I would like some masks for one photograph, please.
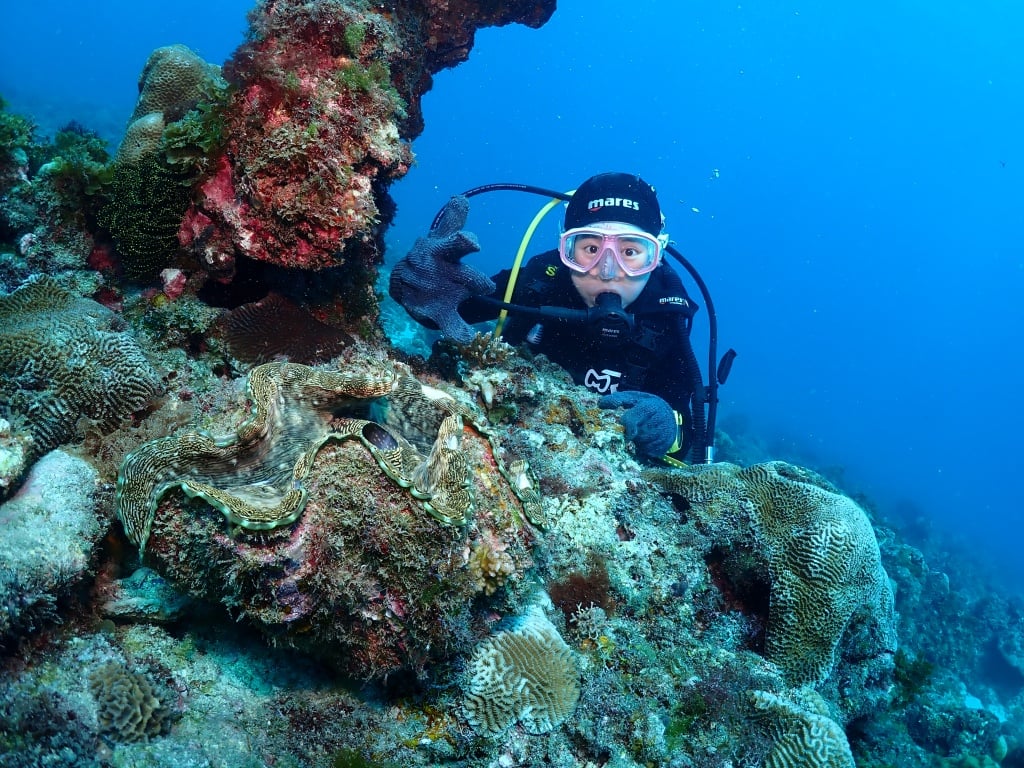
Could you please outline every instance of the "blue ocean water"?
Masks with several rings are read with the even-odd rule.
[[[1012,583],[1024,575],[1018,543],[1024,528],[1019,490],[1024,369],[1020,354],[1024,287],[1024,58],[1024,7],[1002,0],[750,3],[562,0],[550,23],[537,31],[518,26],[480,31],[469,62],[439,75],[424,102],[426,132],[413,143],[418,165],[392,189],[400,210],[388,240],[393,262],[414,242],[449,195],[487,182],[514,181],[567,190],[603,169],[635,171],[657,186],[672,237],[710,285],[720,318],[720,351],[731,345],[741,354],[721,395],[720,424],[744,423],[778,451],[844,470],[844,490],[865,493],[886,513],[922,517],[976,550],[979,563],[998,567]],[[223,61],[242,38],[248,2],[198,3],[184,0],[163,9],[110,1],[97,8],[49,0],[5,8],[0,29],[0,94],[51,130],[72,118],[115,137],[133,108],[136,80],[150,49],[181,41],[213,62]],[[509,192],[477,198],[470,222],[485,247],[471,262],[493,272],[510,263],[524,228],[543,200]],[[553,213],[537,233],[534,251],[549,247],[559,224]]]

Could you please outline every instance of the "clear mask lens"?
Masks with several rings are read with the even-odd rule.
[[[639,276],[653,271],[658,265],[662,246],[656,237],[643,232],[610,233],[599,230],[582,228],[569,230],[562,234],[560,241],[560,257],[564,264],[575,271],[582,273],[588,272],[608,254],[628,276]],[[612,266],[607,259],[602,268],[602,275]]]

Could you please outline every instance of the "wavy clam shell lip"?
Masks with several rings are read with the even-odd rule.
[[[467,409],[441,390],[420,384],[403,366],[377,363],[358,364],[341,371],[322,371],[299,364],[277,362],[260,365],[249,374],[248,391],[252,404],[250,416],[233,435],[217,437],[195,432],[152,440],[127,456],[118,475],[116,509],[129,540],[144,550],[161,496],[175,486],[191,497],[199,497],[220,511],[230,524],[251,530],[266,530],[289,524],[300,518],[307,502],[306,480],[321,446],[329,440],[357,439],[388,478],[411,495],[423,511],[448,526],[465,524],[472,505],[467,460],[462,449],[462,435]],[[514,462],[505,473],[531,522],[538,522],[540,505],[524,462]],[[367,411],[370,401],[386,398],[385,423],[343,414]],[[428,446],[424,456],[402,432],[417,433],[419,442]]]

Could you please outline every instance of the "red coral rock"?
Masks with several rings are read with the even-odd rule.
[[[466,58],[477,27],[518,21],[539,26],[554,12],[554,0],[500,3],[484,10],[470,2],[400,2],[395,10],[376,10],[335,0],[312,4],[286,0],[259,3],[251,15],[251,41],[241,46],[224,70],[235,89],[225,114],[226,145],[213,175],[204,183],[178,234],[181,242],[205,268],[227,281],[238,255],[286,267],[317,270],[337,266],[358,266],[371,286],[380,257],[382,232],[394,207],[386,193],[387,185],[407,172],[413,158],[408,143],[423,128],[418,101],[431,85],[430,74]]]

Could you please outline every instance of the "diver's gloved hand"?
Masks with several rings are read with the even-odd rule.
[[[667,454],[675,445],[679,437],[679,428],[674,411],[668,403],[660,397],[647,393],[636,391],[623,391],[602,397],[598,403],[601,408],[612,408],[623,407],[627,410],[620,417],[627,441],[633,442],[638,454],[648,458],[659,458]]]
[[[454,195],[446,206],[439,221],[426,237],[420,237],[406,256],[395,265],[390,278],[389,293],[415,319],[428,327],[437,328],[446,336],[460,343],[467,343],[475,337],[474,330],[458,315],[457,306],[468,297],[491,294],[496,286],[485,274],[459,261],[465,256],[480,249],[475,234],[462,230],[469,211],[468,198]]]

